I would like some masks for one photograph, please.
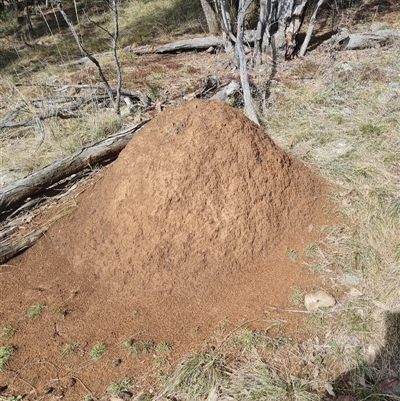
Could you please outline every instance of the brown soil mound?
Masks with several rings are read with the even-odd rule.
[[[173,342],[176,358],[201,343],[224,318],[235,325],[244,319],[265,319],[266,305],[287,306],[292,286],[309,286],[317,281],[308,272],[291,261],[287,252],[288,248],[304,249],[318,233],[317,229],[324,220],[322,195],[324,190],[322,182],[301,163],[291,158],[275,145],[264,132],[244,117],[242,113],[221,102],[193,101],[162,113],[136,135],[91,192],[86,193],[75,214],[54,226],[46,238],[24,254],[12,261],[13,273],[0,276],[2,283],[1,321],[18,327],[13,341],[19,348],[13,358],[7,380],[29,393],[28,377],[38,371],[39,383],[29,383],[39,393],[50,384],[73,399],[87,386],[99,395],[112,380],[137,374],[149,358],[128,358],[120,342],[131,335],[156,342]],[[97,363],[91,363],[87,353],[97,341],[105,342],[107,353]],[[24,318],[28,307],[39,302],[49,306],[44,315],[32,320]],[[79,351],[69,359],[60,357],[60,351],[68,344],[79,344]],[[122,367],[113,367],[112,360],[119,357],[123,360]],[[61,318],[54,313],[57,305],[62,306]],[[70,380],[74,374],[79,380]]]

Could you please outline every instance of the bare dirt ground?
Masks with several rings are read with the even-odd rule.
[[[286,313],[268,307],[293,308],[290,299],[294,287],[321,288],[320,280],[290,255],[290,249],[303,249],[321,235],[323,227],[333,221],[329,206],[323,198],[329,187],[301,163],[290,157],[272,143],[265,133],[247,120],[242,113],[221,102],[193,101],[176,108],[168,108],[138,133],[114,163],[109,166],[94,186],[82,194],[75,212],[54,224],[43,239],[23,254],[9,262],[1,272],[1,322],[18,330],[12,340],[17,349],[8,367],[1,372],[1,385],[7,384],[10,392],[26,395],[26,399],[77,399],[88,393],[95,398],[101,397],[110,383],[125,377],[133,377],[136,392],[155,385],[156,379],[181,357],[204,343],[223,324],[230,329],[248,320],[251,327],[273,326],[276,318],[286,320],[285,335],[299,339],[306,334],[300,323],[301,314]],[[140,344],[149,344],[149,351],[130,355],[125,341],[131,339]],[[105,346],[105,352],[97,361],[88,354],[98,342]],[[27,318],[28,308],[39,304],[44,306],[42,313],[34,318]],[[160,344],[169,344],[173,348],[165,352]]]

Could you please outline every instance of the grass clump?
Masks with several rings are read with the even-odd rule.
[[[229,381],[228,385],[223,388],[223,393],[235,399],[246,401],[270,401],[268,400],[281,401],[295,400],[302,401],[315,401],[321,398],[306,387],[307,381],[293,376],[287,379],[277,374],[276,370],[263,363],[260,363],[253,366],[250,365],[238,370],[235,370]]]
[[[34,318],[40,315],[44,309],[45,307],[45,305],[41,303],[33,305],[28,309],[27,313],[27,317],[30,319]]]
[[[174,397],[183,400],[191,400],[196,401],[206,399],[212,390],[213,392],[218,386],[222,386],[228,376],[225,363],[225,357],[221,354],[214,351],[205,351],[203,350],[188,357],[180,363],[171,377],[167,381],[163,395],[169,398]]]
[[[290,300],[292,304],[298,306],[303,305],[304,302],[303,301],[305,293],[304,292],[302,288],[298,287],[293,287],[292,290],[292,292]]]
[[[129,355],[135,355],[139,354],[143,352],[148,352],[153,349],[154,349],[154,343],[151,341],[147,341],[130,339],[124,342],[125,347],[127,347]]]
[[[0,349],[0,370],[4,368],[8,363],[11,356],[16,350],[16,347],[12,345],[8,345],[4,346],[1,346]]]
[[[9,325],[7,326],[3,326],[0,333],[0,337],[6,340],[10,338],[16,333],[16,329],[13,327]]]
[[[105,346],[102,342],[98,342],[89,352],[89,354],[92,358],[93,360],[97,360],[104,354],[105,350]]]
[[[70,343],[69,344],[65,344],[61,352],[61,356],[63,357],[67,357],[70,356],[75,353],[76,349],[78,348],[78,344]]]
[[[131,378],[127,377],[118,381],[112,382],[107,388],[107,392],[112,395],[115,395],[122,391],[127,391],[133,386]]]

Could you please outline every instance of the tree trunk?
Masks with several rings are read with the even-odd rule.
[[[254,44],[254,50],[253,59],[256,65],[260,65],[262,62],[263,42],[265,46],[266,40],[265,35],[266,31],[267,13],[267,6],[268,0],[260,0],[260,4],[259,19],[257,25]]]
[[[230,8],[228,4],[228,0],[219,0],[221,17],[222,22],[223,40],[224,47],[226,52],[227,52],[231,51],[233,47],[231,37],[233,36],[232,29],[232,25],[230,13]]]
[[[112,52],[116,70],[117,78],[117,87],[116,98],[114,106],[115,113],[120,116],[120,106],[121,92],[122,80],[121,69],[119,61],[117,54],[117,45],[119,34],[119,28],[118,5],[118,0],[112,0],[111,4],[111,8],[113,16],[114,29],[114,33],[112,37]]]
[[[299,54],[300,58],[304,56],[311,38],[314,28],[316,21],[316,17],[319,9],[324,2],[326,0],[318,0],[318,2],[316,3],[311,17],[306,36],[302,44]]]
[[[253,0],[248,0],[244,5],[244,0],[240,0],[237,21],[236,53],[238,57],[239,61],[240,71],[240,76],[243,93],[245,113],[250,120],[259,125],[258,118],[255,109],[253,105],[247,71],[247,62],[244,50],[243,42],[244,22],[246,12]]]
[[[219,31],[219,27],[218,22],[215,11],[211,5],[207,0],[200,0],[201,2],[202,7],[207,23],[209,33],[216,33]]]
[[[295,0],[288,24],[285,30],[286,47],[285,54],[285,58],[289,59],[293,58],[297,43],[297,35],[301,27],[303,21],[306,8],[308,0]]]

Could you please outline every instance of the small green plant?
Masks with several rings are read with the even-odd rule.
[[[16,333],[16,329],[14,327],[10,326],[3,326],[0,333],[0,337],[6,340],[10,338]]]
[[[248,351],[256,347],[258,340],[257,335],[258,334],[253,331],[249,329],[245,328],[243,328],[232,335],[229,340],[229,344],[234,347],[238,347],[244,350]]]
[[[295,261],[297,257],[297,253],[298,253],[296,249],[289,248],[288,250],[287,248],[287,252],[289,256],[292,261]]]
[[[365,123],[367,124],[362,124],[360,127],[361,132],[363,136],[368,138],[380,136],[382,133],[383,129],[379,126],[375,125],[371,123]]]
[[[166,352],[171,350],[172,349],[172,345],[168,343],[164,342],[162,342],[158,344],[157,345],[155,348],[156,351],[159,352]]]
[[[132,386],[132,382],[131,378],[127,377],[126,378],[119,380],[121,381],[112,382],[107,388],[107,392],[112,395],[118,394],[119,392],[124,391],[128,391]]]
[[[20,401],[24,398],[23,397],[22,395],[12,395],[14,396],[10,396],[5,399],[5,401]]]
[[[154,85],[147,84],[147,94],[150,99],[154,102],[159,98],[159,96],[160,88]]]
[[[132,355],[132,354],[136,355],[143,352],[148,352],[154,348],[154,343],[151,341],[146,341],[130,339],[126,341],[125,340],[124,344],[128,349],[129,354]]]
[[[281,319],[275,319],[274,321],[274,325],[278,331],[281,331],[285,325],[286,323],[287,322]]]
[[[318,245],[314,243],[312,243],[306,247],[304,251],[304,254],[309,257],[315,256],[317,253],[319,249]]]
[[[36,304],[30,307],[27,312],[27,317],[31,319],[40,315],[45,307],[45,305],[40,303],[41,304]]]
[[[0,347],[0,370],[6,366],[7,365],[12,354],[16,351],[16,347],[12,345],[8,345]]]
[[[72,355],[76,350],[78,348],[78,344],[65,344],[61,352],[61,356],[63,357],[67,357]]]
[[[97,360],[104,354],[105,350],[105,346],[103,343],[99,342],[89,351],[89,354],[92,358],[93,360]]]
[[[299,306],[303,304],[304,292],[301,287],[293,287],[292,289],[291,300],[290,298],[291,303],[297,306]]]

